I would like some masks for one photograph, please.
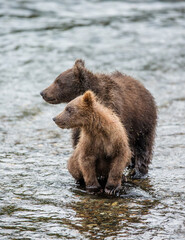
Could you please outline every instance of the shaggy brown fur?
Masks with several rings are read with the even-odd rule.
[[[45,101],[53,104],[57,104],[63,102],[68,102],[88,90],[92,90],[105,105],[107,107],[111,108],[120,118],[123,125],[125,126],[129,140],[129,143],[133,154],[131,168],[133,169],[132,173],[134,178],[138,178],[145,175],[148,171],[148,166],[151,161],[154,141],[157,118],[156,104],[150,92],[138,81],[129,76],[124,75],[119,72],[115,72],[109,75],[105,74],[95,74],[91,72],[84,66],[84,62],[81,60],[76,60],[74,67],[60,74],[52,84],[41,93]],[[73,130],[73,145],[76,146],[79,139],[80,131],[78,128]]]
[[[68,163],[68,169],[72,176],[79,182],[83,177],[87,189],[91,191],[98,191],[101,187],[98,181],[98,177],[102,177],[108,180],[105,187],[105,192],[109,194],[113,194],[121,188],[122,175],[123,171],[130,161],[131,157],[131,152],[129,146],[126,132],[122,124],[119,119],[113,111],[105,107],[99,103],[91,91],[87,91],[84,95],[77,97],[68,104],[63,112],[53,119],[60,128],[73,128],[80,127],[81,131],[79,141],[73,154]]]

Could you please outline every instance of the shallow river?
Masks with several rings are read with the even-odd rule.
[[[70,0],[45,0],[0,0],[0,239],[87,239],[164,240],[168,239],[181,240],[185,237],[185,193],[185,168],[184,164],[185,152],[185,1],[116,1],[84,0],[80,1]],[[72,152],[70,131],[60,129],[53,123],[52,118],[62,110],[65,105],[51,105],[44,102],[38,93],[49,85],[59,73],[71,67],[77,58],[83,58],[86,62],[87,67],[94,71],[110,72],[116,69],[133,76],[141,81],[151,92],[154,96],[158,105],[159,115],[156,141],[153,159],[147,179],[131,181],[124,185],[119,197],[113,197],[90,195],[77,185],[67,170],[66,163]]]

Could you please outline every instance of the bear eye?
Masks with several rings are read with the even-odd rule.
[[[67,107],[66,110],[69,114],[70,113],[72,112],[72,108],[71,107]]]
[[[62,84],[61,83],[60,79],[56,79],[55,82],[55,83],[61,87]]]

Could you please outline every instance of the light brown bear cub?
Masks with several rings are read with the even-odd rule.
[[[130,161],[131,157],[131,152],[130,150],[126,131],[116,114],[110,109],[102,105],[97,99],[93,92],[89,91],[76,98],[67,104],[65,110],[53,119],[60,128],[73,128],[80,127],[81,129],[80,139],[71,157],[68,162],[68,169],[72,176],[78,181],[84,180],[87,190],[94,192],[101,191],[101,187],[98,181],[98,178],[102,177],[106,179],[105,192],[109,194],[115,194],[119,189],[120,191],[123,171]]]

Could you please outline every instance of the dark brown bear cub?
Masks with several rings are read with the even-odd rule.
[[[99,176],[107,179],[105,188],[105,192],[109,194],[114,194],[120,190],[123,171],[130,161],[131,157],[131,152],[130,150],[126,131],[119,119],[113,111],[105,107],[99,102],[91,91],[87,91],[85,94],[76,98],[66,105],[65,110],[53,119],[60,128],[74,128],[79,127],[81,130],[79,141],[71,157],[68,162],[68,169],[72,176],[78,181],[84,180],[87,190],[94,192],[101,191],[101,187],[98,181]]]
[[[51,85],[40,93],[44,99],[44,100],[52,104],[57,104],[63,102],[68,102],[83,94],[88,90],[93,91],[106,107],[110,108],[117,114],[126,130],[129,139],[129,143],[132,153],[132,158],[130,168],[132,168],[132,178],[139,178],[146,175],[148,172],[149,163],[151,162],[157,119],[157,114],[155,101],[149,91],[138,81],[131,77],[119,72],[114,72],[111,74],[107,74],[93,73],[86,68],[84,62],[81,60],[77,60],[72,68],[67,70],[59,75]],[[80,132],[79,128],[73,128],[73,145],[75,147],[79,140]]]

